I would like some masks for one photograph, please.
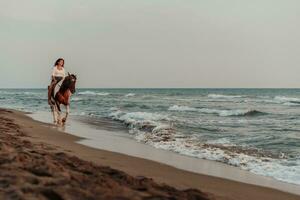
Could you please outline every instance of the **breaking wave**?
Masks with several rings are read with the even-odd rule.
[[[136,95],[133,93],[129,93],[124,96],[126,97],[132,97]]]
[[[108,116],[112,118],[112,119],[120,121],[127,125],[130,128],[145,130],[151,130],[163,124],[162,120],[166,122],[171,120],[169,117],[165,115],[155,113],[141,112],[130,112],[128,113],[118,110],[114,112],[113,112]]]
[[[210,98],[219,99],[217,98],[228,99],[237,98],[241,98],[244,96],[236,95],[229,95],[215,94],[209,94],[208,97]]]
[[[82,91],[84,92],[79,92],[78,95],[83,95],[98,96],[105,96],[110,95],[110,93],[104,92],[100,92],[86,91]]]
[[[220,144],[216,145],[204,143],[199,142],[199,139],[195,138],[185,138],[179,137],[175,135],[163,135],[164,138],[158,139],[159,134],[141,132],[137,134],[136,139],[157,148],[175,152],[184,155],[204,159],[212,160],[224,163],[261,175],[272,177],[278,180],[296,184],[300,184],[300,164],[299,160],[293,161],[283,158],[276,157],[274,158],[263,154],[265,153],[256,153],[260,151],[255,150],[253,154],[251,150],[243,150],[242,148],[235,146],[231,146],[227,143],[224,145]]]
[[[83,99],[79,97],[71,97],[71,101],[76,102],[84,100]]]
[[[172,106],[167,110],[172,111],[183,111],[181,112],[188,111],[199,111],[199,109],[186,106],[182,106],[174,105],[175,106]]]
[[[73,107],[70,114],[91,120],[103,118],[110,123],[121,125],[123,129],[125,124],[131,138],[143,143],[148,144],[156,148],[172,151],[183,155],[219,161],[259,174],[272,177],[276,179],[300,185],[299,129],[300,110],[294,106],[300,106],[300,90],[244,90],[238,93],[239,90],[177,90],[143,89],[139,90],[133,89],[120,90],[106,89],[80,89],[71,99]],[[50,112],[47,103],[47,89],[29,90],[17,90],[5,89],[0,91],[0,103],[3,107],[32,112],[45,111]],[[101,129],[104,125],[92,122]]]
[[[113,119],[125,123],[129,129],[129,131],[137,141],[147,144],[159,149],[162,149],[178,153],[184,155],[204,159],[212,160],[228,164],[258,174],[272,177],[279,180],[289,182],[289,183],[300,184],[300,161],[296,160],[297,163],[286,158],[284,154],[280,154],[276,155],[269,152],[265,152],[261,150],[248,147],[244,147],[238,146],[230,141],[228,138],[220,138],[216,140],[203,141],[195,135],[188,135],[178,132],[171,122],[172,122],[169,116],[156,113],[138,112],[129,112],[127,113],[114,108],[109,116]],[[191,110],[189,107],[180,107],[179,110]],[[251,111],[247,113],[255,113],[258,111]]]
[[[275,103],[279,103],[284,105],[291,106],[300,105],[300,100],[299,98],[289,97],[281,96],[278,96],[274,97],[274,99]]]
[[[223,110],[204,108],[194,108],[186,106],[182,106],[174,105],[175,106],[171,106],[168,110],[170,111],[189,112],[199,112],[209,114],[216,114],[223,117],[236,116],[255,116],[259,115],[268,114],[266,113],[255,110]]]

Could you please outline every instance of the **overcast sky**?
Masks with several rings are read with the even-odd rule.
[[[83,87],[300,87],[300,0],[294,0],[125,0],[0,0],[0,87],[44,87],[48,84],[53,63],[58,57],[64,57],[66,61],[66,70],[77,74],[79,79],[78,86]]]

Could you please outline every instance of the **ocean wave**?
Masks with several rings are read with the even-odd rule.
[[[244,96],[236,95],[229,95],[215,94],[209,94],[208,97],[211,98],[217,99],[220,98],[225,99],[223,98],[228,99],[237,98],[241,98]]]
[[[133,93],[129,93],[124,96],[126,97],[132,97],[136,95]]]
[[[152,108],[147,105],[134,103],[128,103],[123,105],[122,104],[122,108],[136,108],[145,109],[149,109]]]
[[[1,91],[0,89],[0,94],[13,95],[23,95],[28,96],[37,95],[41,95],[41,93],[37,92],[21,91],[23,90],[15,91],[7,91],[3,90]],[[25,88],[24,90],[26,90]],[[46,92],[45,93],[46,95]]]
[[[39,93],[33,92],[20,92],[20,94],[29,95],[39,95]]]
[[[243,102],[251,102],[264,103],[275,104],[279,104],[287,106],[300,106],[300,99],[298,98],[293,97],[279,96],[275,96],[274,98],[270,99],[266,99],[266,98],[262,100],[260,99],[250,100],[246,100]]]
[[[111,92],[111,90],[101,90],[85,89],[80,91],[79,95],[75,95],[71,98],[74,103],[78,101],[83,103],[78,103],[72,110],[72,115],[94,116],[98,118],[106,117],[110,114],[110,119],[114,119],[116,124],[124,123],[128,129],[132,138],[143,143],[151,145],[156,148],[164,149],[188,156],[213,160],[229,164],[261,175],[270,176],[283,181],[300,184],[300,159],[297,155],[299,134],[298,133],[299,128],[298,123],[300,113],[296,110],[285,106],[300,106],[298,92],[288,94],[280,92],[271,93],[264,97],[265,92],[261,91],[254,93],[241,93],[243,98],[233,97],[207,97],[207,92],[191,94],[187,91],[186,96],[170,96],[166,93],[160,93],[145,91],[139,91],[135,97],[128,98],[124,96],[136,90],[125,90],[121,92]],[[46,90],[28,90],[10,91],[0,93],[0,97],[7,98],[0,101],[2,106],[33,112],[45,111],[49,112],[49,108],[46,103]],[[275,154],[275,156],[265,152],[251,149],[245,143],[252,147],[258,146]],[[267,116],[247,118],[243,116],[258,116],[263,114]],[[97,96],[99,92],[105,92],[107,96]],[[277,155],[282,150],[287,156]],[[96,125],[103,129],[101,124]],[[260,111],[267,111],[266,113]]]
[[[221,138],[214,140],[210,140],[205,143],[207,144],[217,145],[230,146],[235,146],[235,144],[234,144],[227,138]]]
[[[296,163],[283,156],[281,154],[275,155],[269,152],[265,152],[261,150],[248,147],[247,146],[243,147],[235,144],[227,138],[220,138],[215,140],[203,141],[196,135],[189,135],[183,134],[173,126],[170,116],[158,113],[138,112],[126,112],[114,107],[111,111],[110,117],[115,120],[121,121],[128,126],[130,132],[137,141],[150,145],[156,148],[175,152],[180,154],[197,158],[212,160],[228,164],[260,175],[269,176],[282,181],[296,184],[300,184],[300,162],[297,158]],[[179,110],[191,110],[188,108],[184,107]],[[254,113],[258,111],[251,111]]]
[[[84,92],[79,92],[78,95],[83,95],[98,96],[106,96],[111,94],[106,92],[101,92],[87,91],[82,91]]]
[[[269,154],[258,151],[260,150],[247,149],[234,145],[227,139],[222,138],[215,141],[199,142],[199,138],[195,138],[190,136],[183,136],[179,134],[170,127],[166,126],[165,128],[162,128],[163,132],[147,132],[136,130],[131,131],[135,134],[135,139],[139,141],[157,148],[175,152],[184,155],[204,159],[212,160],[228,164],[260,175],[267,176],[283,181],[296,184],[300,184],[300,160],[293,161],[285,158],[280,158],[280,156],[273,156]]]
[[[300,106],[300,103],[284,102],[286,103],[283,103],[283,105],[288,106]]]
[[[204,108],[194,108],[186,106],[182,106],[174,105],[168,108],[169,111],[174,111],[185,112],[183,111],[190,112],[197,112],[209,114],[216,114],[223,117],[236,116],[255,116],[259,115],[266,114],[266,113],[255,110],[223,110]]]
[[[83,99],[79,97],[71,97],[71,101],[76,102],[84,100]]]
[[[266,113],[255,110],[223,110],[219,112],[219,115],[222,116],[253,116],[262,115],[266,114]]]
[[[300,99],[298,98],[292,97],[280,96],[276,96],[275,98],[274,96],[274,101],[277,103],[282,103],[283,105],[292,106],[299,105],[300,103]]]
[[[152,120],[156,121],[161,120],[167,120],[169,119],[168,116],[156,113],[140,112],[133,112],[125,113],[119,110],[115,112],[110,114],[110,116],[112,116],[118,119],[123,120],[131,120],[129,119],[138,120]]]
[[[130,128],[144,130],[151,131],[157,127],[163,125],[164,125],[163,121],[169,121],[170,119],[168,116],[156,113],[140,112],[130,112],[128,113],[118,110],[117,111],[110,113],[109,116],[111,118],[122,122],[128,126]]]
[[[170,109],[167,110],[172,111],[198,111],[199,109],[186,106],[182,106],[174,105],[168,108]]]
[[[260,100],[256,99],[257,100],[245,100],[242,102],[247,103],[260,103],[275,104],[279,104],[287,106],[300,106],[300,102],[292,102],[279,100],[271,99]]]

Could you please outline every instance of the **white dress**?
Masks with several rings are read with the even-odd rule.
[[[60,77],[64,78],[65,76],[65,70],[63,67],[60,71],[56,66],[54,67],[53,68],[52,76],[55,77]]]

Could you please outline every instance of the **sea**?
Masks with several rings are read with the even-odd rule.
[[[153,147],[200,159],[206,159],[224,163],[256,174],[265,176],[285,182],[300,185],[300,89],[185,89],[78,89],[71,99],[71,115],[79,117],[84,121],[91,122],[99,128],[105,128],[113,126],[123,130],[124,136]],[[47,91],[43,89],[0,89],[0,107],[15,109],[30,112],[50,111],[47,101]]]

